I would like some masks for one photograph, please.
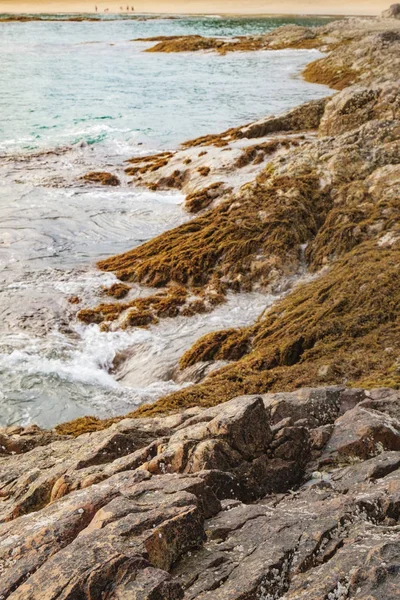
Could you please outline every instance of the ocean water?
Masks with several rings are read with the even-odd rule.
[[[211,53],[155,54],[142,52],[150,44],[131,40],[158,35],[196,34],[227,37],[266,32],[284,23],[282,19],[229,19],[205,18],[114,20],[104,19],[100,22],[56,22],[0,23],[0,283],[0,425],[35,422],[45,427],[89,413],[103,417],[121,414],[179,387],[171,377],[180,355],[204,332],[251,323],[275,298],[261,294],[236,295],[209,315],[165,320],[148,330],[134,329],[128,332],[101,333],[96,325],[87,327],[77,323],[67,297],[78,295],[86,306],[98,302],[102,287],[115,281],[112,275],[99,272],[95,266],[97,260],[135,246],[189,219],[182,208],[183,197],[176,193],[153,193],[134,190],[125,179],[119,188],[82,187],[78,177],[89,170],[112,170],[132,156],[170,148],[189,138],[221,130],[285,110],[308,100],[328,95],[327,87],[306,84],[298,75],[305,65],[319,56],[318,51],[286,51],[232,54],[222,57]],[[132,296],[151,293],[138,287],[131,292]],[[296,22],[317,25],[321,20],[302,19]],[[127,357],[123,368],[116,367],[116,358]]]

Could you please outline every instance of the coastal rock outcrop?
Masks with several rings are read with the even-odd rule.
[[[338,598],[343,591],[351,598],[395,599],[400,591],[399,568],[400,429],[399,392],[387,389],[369,391],[338,386],[239,398],[209,409],[191,409],[169,417],[146,419],[123,419],[103,431],[55,440],[18,455],[10,453],[0,459],[1,522],[0,527],[0,596],[12,600],[33,600],[89,598],[93,600],[140,598],[149,600],[275,598]],[[16,438],[24,432],[8,432]]]
[[[382,17],[385,18],[391,18],[400,19],[400,3],[395,3],[397,4],[392,4],[388,9],[382,12]]]
[[[379,86],[351,86],[335,96],[328,102],[319,126],[319,132],[320,136],[332,136],[356,129],[369,121],[378,120],[400,120],[400,92],[398,84],[394,81],[385,83]]]

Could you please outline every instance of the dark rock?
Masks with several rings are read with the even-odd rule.
[[[337,420],[332,434],[321,458],[321,465],[329,462],[344,463],[354,460],[366,460],[386,450],[393,450],[400,451],[400,421],[380,412],[359,405],[346,413]],[[396,404],[399,400],[393,400]]]
[[[345,388],[337,387],[330,388],[310,389],[305,388],[292,393],[286,393],[268,394],[263,397],[265,407],[271,412],[271,421],[275,424],[283,419],[290,418],[293,423],[301,419],[311,427],[316,427],[334,422],[341,411],[342,394]],[[357,403],[366,396],[356,396],[353,401]],[[348,394],[344,402],[349,403]]]
[[[326,445],[330,438],[332,434],[334,426],[330,424],[329,425],[325,425],[311,430],[309,436],[310,434],[310,442],[312,450],[320,450]]]

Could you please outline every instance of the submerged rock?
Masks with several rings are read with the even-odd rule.
[[[120,181],[117,176],[107,172],[90,172],[82,177],[82,180],[92,183],[97,183],[106,186],[120,186]]]

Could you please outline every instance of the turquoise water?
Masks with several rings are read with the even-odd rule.
[[[86,141],[90,144],[107,141],[124,146],[141,142],[157,145],[175,144],[196,135],[217,131],[255,119],[265,114],[283,110],[318,95],[317,86],[310,86],[297,77],[300,68],[312,59],[312,53],[293,51],[233,54],[223,57],[213,54],[151,54],[142,52],[149,44],[129,41],[136,38],[163,35],[197,34],[228,37],[266,32],[288,21],[281,19],[246,19],[188,18],[90,22],[50,22],[0,23],[0,77],[3,84],[0,90],[0,151],[32,150]],[[321,23],[321,19],[300,19],[299,24]]]
[[[101,302],[101,287],[115,281],[112,275],[99,273],[94,265],[98,259],[134,247],[189,218],[182,208],[183,197],[179,194],[145,192],[132,188],[126,178],[118,188],[107,189],[81,185],[79,177],[90,170],[120,171],[125,158],[163,148],[174,148],[182,141],[254,120],[329,94],[327,87],[306,84],[299,76],[303,66],[320,55],[315,51],[286,51],[230,54],[224,57],[210,53],[180,54],[156,54],[142,52],[148,45],[130,40],[135,38],[160,35],[197,34],[228,37],[266,32],[283,23],[278,19],[238,19],[198,18],[135,20],[107,19],[96,22],[54,22],[0,23],[0,425],[35,422],[46,427],[90,413],[103,417],[126,412],[177,388],[171,375],[181,354],[201,335],[218,329],[249,324],[275,299],[262,294],[238,295],[212,313],[191,318],[167,319],[147,330],[101,333],[97,326],[85,327],[77,323],[67,297],[78,295],[84,307]],[[121,370],[113,370],[113,359],[122,353],[126,359]],[[133,296],[149,293],[139,287],[131,292]],[[319,19],[297,21],[304,24],[322,23]]]

